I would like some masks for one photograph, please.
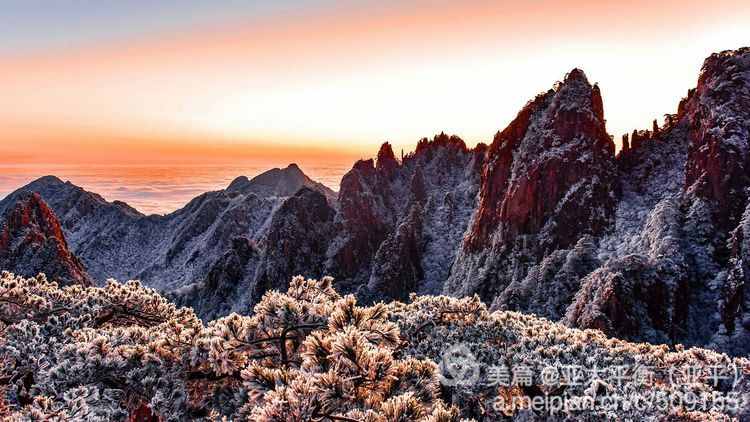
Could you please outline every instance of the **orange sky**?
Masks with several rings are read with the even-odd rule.
[[[396,2],[331,4],[252,19],[242,16],[130,36],[93,38],[84,42],[30,49],[0,50],[0,80],[4,82],[0,103],[0,152],[11,162],[115,162],[225,160],[240,157],[294,157],[371,156],[383,140],[410,151],[418,139],[442,131],[458,134],[470,144],[490,140],[495,131],[504,128],[526,101],[549,87],[573,67],[581,67],[602,89],[609,132],[614,135],[649,126],[652,119],[675,111],[678,100],[695,84],[702,59],[713,51],[739,47],[750,42],[750,2],[733,0],[711,2],[637,1],[617,5],[598,1],[553,1],[533,0],[514,2]]]

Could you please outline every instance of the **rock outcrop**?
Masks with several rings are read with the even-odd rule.
[[[704,63],[696,89],[687,101],[683,114],[688,123],[688,139],[690,143],[686,168],[686,188],[694,192],[696,196],[707,199],[713,203],[715,221],[719,227],[725,230],[735,228],[743,214],[747,198],[746,188],[750,185],[750,169],[748,161],[748,144],[750,137],[750,47],[734,51],[728,51],[711,55]]]
[[[402,162],[397,161],[388,142],[380,148],[377,163],[370,160],[359,161],[343,178],[339,195],[340,212],[336,216],[336,235],[328,251],[327,274],[334,276],[343,290],[358,291],[360,296],[374,299],[407,297],[410,292],[438,293],[447,278],[474,209],[480,180],[479,170],[485,158],[486,147],[482,144],[470,150],[460,138],[442,133],[430,140],[422,138],[414,152],[404,157]]]
[[[331,240],[334,236],[334,224],[335,210],[330,206],[325,196],[319,192],[308,188],[303,188],[286,200],[274,215],[267,235],[263,241],[263,253],[255,278],[252,294],[252,303],[258,302],[266,291],[273,289],[282,290],[294,276],[303,274],[310,277],[319,278],[323,276],[327,249]]]
[[[605,128],[602,100],[598,86],[591,86],[581,70],[573,69],[561,84],[530,102],[507,128],[497,134],[488,152],[488,162],[483,171],[479,207],[467,244],[473,250],[486,247],[499,226],[500,242],[510,243],[519,236],[540,233],[551,220],[556,223],[545,242],[550,248],[564,247],[575,241],[581,232],[599,233],[608,223],[616,199],[610,195],[615,184],[614,145]]]
[[[497,134],[487,153],[487,161],[482,170],[481,188],[476,212],[450,277],[443,291],[448,294],[467,295],[477,293],[486,300],[491,300],[501,294],[509,285],[522,282],[532,267],[557,251],[572,247],[584,236],[602,234],[612,222],[617,199],[618,185],[613,143],[606,131],[601,95],[598,87],[590,84],[581,70],[575,68],[558,85],[529,102],[507,128]],[[513,308],[512,304],[495,303],[500,308]]]
[[[94,284],[80,261],[69,249],[60,224],[56,216],[38,194],[28,193],[16,198],[15,204],[8,206],[0,219],[0,270],[5,270],[28,277],[43,273],[50,279],[63,285],[78,284],[89,286]]]
[[[746,354],[750,349],[750,333],[747,327],[749,303],[745,287],[747,254],[744,239],[750,182],[747,171],[750,136],[750,48],[714,54],[706,60],[697,84],[679,104],[677,115],[667,115],[664,127],[654,124],[652,131],[634,131],[631,148],[618,156],[622,194],[612,232],[601,238],[599,256],[603,265],[584,279],[581,289],[565,318],[569,324],[584,328],[599,328],[611,335],[635,340],[693,345],[707,345],[734,354]]]
[[[387,178],[383,171],[378,171],[373,160],[359,160],[353,167],[342,179],[339,195],[339,208],[340,212],[337,218],[337,225],[346,235],[340,235],[340,246],[333,251],[332,263],[331,267],[335,267],[339,276],[346,278],[353,277],[364,268],[368,268],[372,257],[393,226],[394,203]]]
[[[422,256],[423,252],[422,243],[422,210],[420,204],[415,204],[404,221],[388,237],[380,246],[373,260],[373,267],[367,287],[370,291],[380,293],[387,297],[405,301],[411,292],[417,291],[424,278],[424,272],[422,268]]]

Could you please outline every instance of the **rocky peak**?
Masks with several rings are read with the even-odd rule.
[[[408,154],[404,157],[403,164],[408,166],[410,162],[417,166],[420,166],[437,158],[444,166],[454,166],[452,165],[465,166],[464,157],[472,157],[472,162],[471,167],[465,170],[471,173],[477,175],[481,172],[481,168],[486,150],[486,144],[480,143],[472,149],[468,148],[465,143],[459,136],[446,134],[442,131],[431,139],[427,138],[422,138],[418,142],[414,152]]]
[[[585,83],[589,83],[584,71],[578,68],[574,68],[568,73],[567,73],[564,79],[565,83],[570,81],[575,80],[581,81]]]
[[[415,150],[415,155],[423,154],[431,150],[438,148],[446,148],[453,149],[464,152],[468,152],[468,149],[464,141],[459,137],[455,135],[448,135],[442,132],[437,135],[431,140],[427,138],[422,138],[418,143]]]
[[[399,165],[394,153],[392,147],[389,142],[384,142],[381,146],[377,154],[376,169],[384,173],[390,176]]]
[[[376,160],[359,160],[343,178],[339,198],[339,212],[336,217],[338,234],[329,251],[328,272],[340,281],[362,289],[369,286],[381,294],[401,296],[406,292],[404,285],[434,293],[439,291],[448,273],[475,206],[480,172],[487,147],[482,143],[473,151],[458,137],[441,133],[430,139],[424,138],[419,141],[415,151],[404,156],[402,162],[396,161],[390,144],[383,144]],[[394,268],[399,265],[411,274],[411,281],[399,280]],[[397,263],[385,261],[396,259],[391,255],[409,249],[409,257]],[[413,209],[423,210],[417,217]]]
[[[737,50],[715,53],[705,60],[696,89],[682,107],[682,113],[689,125],[688,137],[690,144],[686,169],[686,189],[697,196],[716,202],[714,216],[719,227],[726,229],[736,226],[741,217],[747,202],[746,188],[750,185],[748,154],[750,138],[750,47]]]
[[[65,182],[56,176],[52,175],[47,175],[41,177],[36,180],[36,183],[40,185],[55,185],[64,184]]]
[[[226,190],[230,192],[239,192],[243,191],[247,189],[250,183],[249,177],[244,176],[239,176],[234,179],[227,188]]]
[[[622,135],[621,142],[622,147],[621,150],[622,153],[627,153],[630,149],[630,145],[629,136],[627,133]]]
[[[66,228],[70,225],[74,225],[75,221],[66,221],[69,213],[72,219],[77,219],[91,213],[98,208],[115,208],[124,213],[134,216],[140,216],[141,214],[126,204],[122,203],[109,203],[98,194],[86,191],[70,182],[66,182],[54,176],[44,176],[35,180],[12,193],[0,202],[0,213],[15,204],[20,197],[24,196],[29,192],[36,192],[41,196],[47,205],[53,209]]]
[[[352,168],[352,171],[356,171],[361,172],[366,174],[374,172],[375,168],[375,164],[373,159],[360,159],[355,162]]]
[[[551,220],[565,220],[566,225],[558,225],[549,241],[557,246],[576,241],[579,233],[600,231],[605,225],[615,201],[609,195],[615,185],[614,144],[606,131],[601,95],[597,86],[590,84],[581,70],[573,69],[562,82],[528,103],[506,129],[496,135],[487,154],[487,162],[482,171],[482,184],[479,208],[468,238],[468,246],[474,250],[486,247],[490,235],[500,226],[503,239],[508,242],[519,235],[537,233]]]
[[[252,193],[262,197],[279,196],[284,197],[294,195],[300,188],[307,187],[317,190],[322,193],[331,200],[335,200],[336,194],[332,190],[321,184],[310,179],[300,168],[297,164],[293,163],[283,169],[275,168],[262,173],[249,180],[246,176],[240,176],[233,180],[225,191],[230,194],[247,194]]]
[[[60,224],[56,216],[38,194],[28,192],[17,199],[15,203],[6,210],[0,222],[0,269],[7,270],[26,276],[33,276],[40,272],[44,273],[51,279],[64,284],[77,284],[91,285],[92,281],[80,261],[69,250]]]
[[[246,176],[237,177],[228,187],[226,191],[235,191],[244,193],[251,192],[257,192],[266,190],[270,193],[275,193],[279,190],[284,191],[291,189],[296,190],[303,185],[308,179],[306,175],[302,172],[296,164],[291,164],[284,169],[276,168],[266,171],[249,180]],[[295,185],[297,189],[293,189]]]

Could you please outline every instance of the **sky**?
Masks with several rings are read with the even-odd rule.
[[[550,87],[576,66],[602,87],[608,131],[617,138],[636,128],[649,128],[652,120],[676,111],[677,103],[696,82],[703,59],[711,53],[750,44],[750,3],[746,0],[716,0],[711,2],[634,0],[627,2],[526,0],[513,2],[463,1],[341,1],[69,0],[4,0],[0,17],[0,152],[6,163],[105,163],[222,162],[246,158],[329,159],[373,156],[382,142],[390,141],[397,150],[411,151],[419,139],[443,131],[461,136],[469,145],[490,141],[495,132],[505,127],[528,100]]]

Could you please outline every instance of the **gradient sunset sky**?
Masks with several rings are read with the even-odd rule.
[[[443,131],[461,136],[467,143],[488,142],[496,131],[505,127],[527,100],[559,80],[573,67],[581,67],[602,89],[609,132],[618,139],[622,133],[649,127],[652,119],[675,111],[678,102],[695,83],[703,59],[712,52],[750,44],[750,3],[746,0],[686,1],[635,0],[627,2],[530,0],[510,2],[462,1],[352,1],[58,0],[4,0],[0,14],[0,151],[6,163],[218,161],[248,157],[295,157],[371,156],[386,139],[409,152],[419,138]]]

